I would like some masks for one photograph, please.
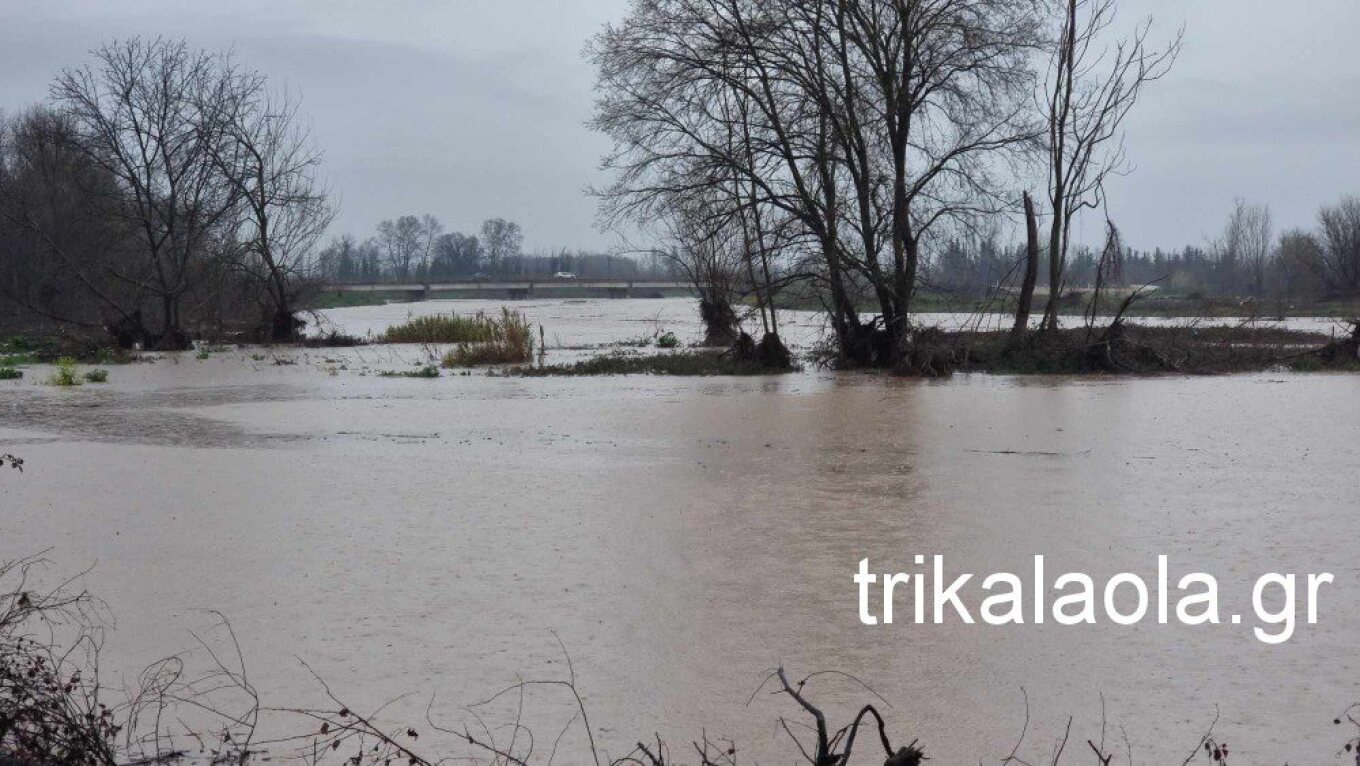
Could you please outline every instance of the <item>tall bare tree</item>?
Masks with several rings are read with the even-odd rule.
[[[1258,298],[1264,297],[1267,287],[1267,280],[1275,250],[1273,219],[1269,208],[1263,204],[1247,205],[1239,201],[1238,212],[1234,217],[1243,229],[1240,239],[1241,261],[1247,271],[1250,283],[1251,295]]]
[[[63,71],[51,87],[51,99],[73,120],[76,146],[118,182],[121,193],[115,200],[120,217],[137,230],[147,269],[115,271],[117,278],[152,294],[159,304],[160,324],[152,337],[163,348],[183,347],[187,342],[181,309],[185,296],[212,271],[223,223],[233,215],[239,200],[238,190],[220,173],[201,129],[204,94],[218,90],[223,79],[231,76],[218,57],[170,40],[135,38],[107,45],[94,52],[94,64]]]
[[[433,215],[425,214],[421,218],[420,236],[421,240],[420,263],[420,271],[422,278],[428,281],[438,239],[444,231],[442,223]]]
[[[237,70],[226,61],[227,76],[213,78],[210,88],[202,89],[197,109],[199,137],[219,172],[240,200],[236,225],[237,255],[230,261],[263,295],[267,339],[276,342],[295,340],[301,326],[297,314],[307,260],[334,216],[318,177],[322,156],[299,121],[296,102],[268,91],[267,79],[255,72]]]
[[[1239,294],[1244,290],[1259,296],[1263,293],[1265,280],[1273,250],[1273,225],[1269,210],[1265,206],[1251,204],[1242,198],[1238,198],[1220,236],[1212,242],[1211,249],[1219,271],[1220,289],[1230,294]]]
[[[601,76],[595,126],[610,135],[616,146],[604,161],[616,179],[604,192],[607,213],[647,220],[674,195],[734,182],[748,186],[746,210],[760,210],[769,231],[781,232],[791,258],[808,263],[825,287],[843,362],[858,365],[893,365],[905,352],[923,245],[942,222],[958,222],[1000,208],[995,173],[1005,152],[1036,134],[1024,101],[1032,77],[1029,53],[1038,41],[1039,19],[1033,0],[815,0],[637,0],[624,23],[606,28],[591,48]],[[857,295],[863,288],[877,304],[878,317],[861,321]]]
[[[1335,205],[1323,207],[1319,214],[1323,255],[1320,264],[1320,272],[1330,288],[1338,293],[1351,296],[1360,294],[1360,197],[1350,196]]]
[[[1111,29],[1116,22],[1117,0],[1050,0],[1056,18],[1053,50],[1040,106],[1048,124],[1043,154],[1047,167],[1050,223],[1048,245],[1049,293],[1043,326],[1056,330],[1073,223],[1080,212],[1104,205],[1106,179],[1127,169],[1123,138],[1123,123],[1136,105],[1146,85],[1168,74],[1181,49],[1182,34],[1178,34],[1165,47],[1155,48],[1148,41],[1152,19],[1144,19],[1127,38],[1109,40]]]

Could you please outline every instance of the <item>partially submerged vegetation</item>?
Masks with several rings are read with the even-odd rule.
[[[301,341],[300,345],[305,348],[349,348],[368,345],[369,341],[364,338],[344,333],[337,330],[331,330],[322,334],[305,338]]]
[[[456,348],[446,354],[442,361],[444,367],[452,368],[510,364],[525,364],[534,360],[535,342],[533,325],[521,314],[502,307],[501,316],[489,318],[480,314],[476,317],[481,336],[459,342]],[[538,334],[543,335],[541,327]]]
[[[426,365],[414,370],[394,371],[385,371],[379,372],[379,377],[388,378],[431,379],[437,379],[441,377],[439,368],[433,365]]]
[[[1016,334],[1012,332],[946,332],[928,329],[913,332],[908,351],[895,371],[899,374],[938,377],[957,372],[982,372],[1000,374],[1214,374],[1257,371],[1280,368],[1301,371],[1334,370],[1360,370],[1357,348],[1360,330],[1336,340],[1319,333],[1258,326],[1210,326],[1146,327],[1119,320],[1107,327]]]
[[[81,373],[78,368],[76,359],[71,358],[63,358],[58,361],[55,369],[46,380],[47,385],[59,387],[72,387],[79,386],[84,383],[101,384],[107,383],[109,379],[109,373],[107,369],[97,368]]]
[[[479,312],[472,316],[460,316],[455,313],[430,315],[412,318],[405,322],[388,328],[381,338],[383,343],[396,344],[434,344],[483,343],[492,341],[497,333],[496,325],[498,320]]]
[[[506,375],[523,377],[612,376],[619,375],[708,376],[753,376],[789,373],[795,368],[771,368],[753,359],[741,359],[731,353],[708,349],[700,349],[670,353],[646,354],[615,352],[568,364],[512,367],[504,371]]]
[[[71,387],[81,385],[83,381],[77,370],[76,361],[70,358],[63,358],[57,362],[56,368],[47,380],[48,385],[60,387]]]

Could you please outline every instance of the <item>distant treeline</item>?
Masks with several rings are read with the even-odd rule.
[[[1320,210],[1315,230],[1292,229],[1276,234],[1268,207],[1238,201],[1218,237],[1203,245],[1174,250],[1122,248],[1114,266],[1114,282],[1133,286],[1154,285],[1171,294],[1227,297],[1308,299],[1347,298],[1360,295],[1360,198],[1350,197]],[[925,287],[975,297],[1013,284],[1019,279],[1018,266],[1024,259],[1024,246],[1003,242],[1000,230],[990,229],[972,236],[947,239],[925,268]],[[1082,244],[1074,247],[1064,271],[1068,288],[1088,288],[1095,284],[1102,251]],[[1040,251],[1040,272],[1048,269],[1046,248]]]
[[[361,241],[349,235],[337,237],[319,251],[314,265],[316,275],[330,282],[416,281],[533,276],[547,276],[564,272],[587,278],[675,277],[678,269],[672,259],[655,255],[639,258],[613,254],[566,250],[529,254],[523,252],[523,230],[518,223],[500,218],[484,221],[478,234],[447,231],[437,217],[409,215],[381,222],[373,235]]]

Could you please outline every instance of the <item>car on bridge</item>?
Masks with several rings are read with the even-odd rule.
[[[558,272],[553,275],[553,279],[565,281],[574,281],[578,278],[574,273],[566,272]]]

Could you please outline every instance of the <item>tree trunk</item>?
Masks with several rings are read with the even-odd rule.
[[[166,293],[162,297],[163,324],[157,345],[162,350],[183,350],[189,346],[188,338],[180,327],[178,296]]]
[[[1032,308],[1034,294],[1038,276],[1040,248],[1038,237],[1038,223],[1033,201],[1029,193],[1025,192],[1023,196],[1027,235],[1026,254],[1026,269],[1021,288],[1014,327],[1012,333],[1016,337],[1023,335],[1028,329]]]

